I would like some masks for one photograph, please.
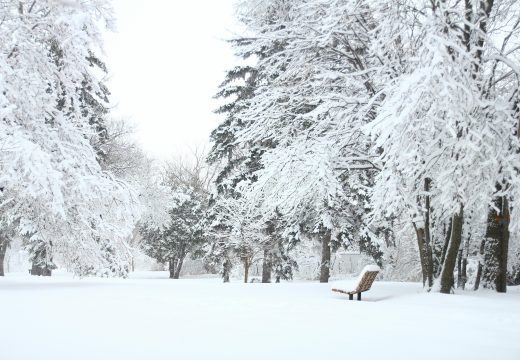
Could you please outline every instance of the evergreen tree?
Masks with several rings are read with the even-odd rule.
[[[191,188],[176,188],[177,198],[174,203],[173,207],[170,211],[170,220],[168,224],[158,228],[145,223],[140,230],[143,238],[142,247],[146,254],[161,263],[168,263],[169,268],[170,278],[174,279],[178,279],[180,275],[184,261],[189,254],[194,258],[200,255],[200,250],[205,241],[204,232],[200,224],[205,213],[206,203],[207,199],[204,195],[198,194]]]

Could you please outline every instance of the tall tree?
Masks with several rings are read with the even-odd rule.
[[[509,59],[503,58],[504,49],[495,45],[507,41],[518,30],[509,16],[492,16],[493,1],[459,2],[439,1],[408,4],[416,16],[407,28],[416,28],[414,42],[410,41],[410,31],[399,32],[399,46],[404,46],[415,55],[400,62],[402,71],[394,74],[394,78],[384,89],[384,100],[373,124],[377,138],[376,149],[381,152],[381,172],[376,180],[374,209],[387,215],[408,213],[416,227],[425,231],[417,231],[420,254],[426,253],[420,239],[429,229],[431,246],[436,249],[436,242],[443,238],[447,239],[439,260],[432,259],[440,265],[440,287],[441,291],[449,292],[453,283],[454,266],[461,242],[463,219],[458,215],[461,207],[473,214],[484,213],[494,197],[500,194],[493,190],[497,184],[508,183],[511,195],[515,190],[511,182],[515,178],[510,155],[519,147],[513,131],[516,121],[508,109],[513,109],[512,91],[507,87],[497,87],[493,62],[483,62],[484,57],[503,59],[506,65],[500,71],[506,82],[514,79],[513,52]],[[480,226],[473,226],[468,233],[472,239],[482,237]],[[498,7],[514,9],[513,3],[503,0]],[[452,218],[448,237],[441,235]],[[407,19],[399,15],[393,20],[399,23]],[[394,51],[394,44],[387,42],[388,52]],[[430,270],[425,274],[427,267],[423,266],[423,276],[429,278]],[[498,30],[502,26],[509,28],[504,34]],[[416,201],[426,197],[429,203]],[[423,186],[425,180],[429,182],[428,188]],[[494,84],[493,89],[488,88],[490,83]],[[491,26],[491,19],[497,22]]]
[[[0,4],[1,23],[0,90],[0,104],[2,108],[2,119],[0,123],[1,163],[0,183],[2,188],[1,204],[12,204],[4,213],[17,224],[17,232],[26,236],[29,248],[45,249],[45,259],[59,259],[61,264],[81,274],[107,268],[111,265],[100,239],[109,239],[111,247],[121,254],[125,253],[125,240],[141,214],[137,197],[130,187],[103,171],[99,165],[96,152],[89,140],[97,134],[88,116],[84,116],[82,105],[91,109],[81,90],[86,84],[89,94],[102,94],[103,90],[91,65],[92,55],[101,49],[100,25],[112,23],[111,9],[108,1],[98,0],[63,2],[45,0],[28,2],[8,2]]]

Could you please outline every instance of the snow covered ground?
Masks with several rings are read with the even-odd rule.
[[[0,280],[0,360],[23,360],[176,359],[442,359],[520,359],[520,288],[510,288],[507,295],[484,292],[447,295],[423,293],[420,284],[376,282],[370,292],[366,293],[362,302],[346,300],[344,296],[331,292],[328,284],[301,282],[270,284],[221,283],[219,279],[208,278],[169,280],[164,272],[135,273],[131,279],[74,279],[67,275],[60,275],[50,278],[38,278],[20,274],[9,274]]]

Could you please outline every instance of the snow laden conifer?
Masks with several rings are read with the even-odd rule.
[[[238,56],[244,59],[245,64],[240,65],[228,71],[216,97],[226,102],[217,109],[216,113],[225,115],[225,120],[210,134],[213,145],[208,157],[208,162],[217,169],[208,215],[206,227],[211,240],[207,247],[206,262],[211,267],[222,267],[223,278],[227,281],[232,267],[238,262],[243,264],[246,282],[248,271],[253,262],[260,261],[260,254],[263,254],[263,282],[269,282],[271,277],[271,269],[280,268],[278,259],[284,258],[275,256],[274,248],[268,245],[268,240],[262,243],[260,234],[269,227],[264,218],[251,222],[251,215],[254,205],[249,209],[243,208],[244,203],[242,198],[248,185],[256,181],[255,171],[262,167],[261,158],[264,152],[276,145],[270,142],[255,142],[241,143],[237,142],[237,135],[245,127],[238,115],[248,107],[256,89],[267,84],[270,81],[261,75],[255,66],[247,63],[252,63],[257,59],[263,59],[269,54],[280,50],[280,44],[270,43],[260,47],[255,46],[255,38],[241,38],[230,41]],[[244,233],[246,226],[260,243],[239,235]],[[287,271],[287,266],[281,267]],[[288,269],[287,274],[292,273]]]
[[[361,198],[357,191],[365,192],[370,182],[372,165],[368,156],[368,144],[359,129],[373,115],[369,101],[375,90],[365,71],[372,59],[367,57],[369,41],[355,19],[349,22],[350,11],[362,14],[361,26],[370,29],[373,25],[371,15],[363,5],[346,3],[269,1],[265,2],[243,1],[241,9],[241,19],[252,33],[249,43],[242,51],[246,53],[275,46],[280,50],[270,52],[258,60],[256,67],[260,78],[266,80],[256,88],[247,106],[235,115],[243,126],[238,135],[236,144],[274,144],[264,150],[260,158],[261,166],[254,171],[255,182],[241,188],[249,203],[258,207],[261,216],[267,221],[277,212],[281,213],[287,225],[286,233],[301,233],[300,238],[317,239],[322,245],[322,260],[321,281],[328,281],[331,247],[347,246],[345,233],[353,239],[363,232],[368,235],[371,231],[364,225],[364,206],[350,206]]]
[[[206,241],[206,236],[203,226],[208,204],[208,187],[213,173],[204,165],[202,152],[195,152],[191,162],[179,159],[167,163],[163,172],[162,186],[169,188],[170,200],[168,215],[168,221],[160,223],[156,222],[156,216],[143,220],[139,228],[142,239],[140,247],[146,254],[160,263],[167,263],[171,279],[178,279],[185,261],[188,256],[194,259],[202,256],[202,249]]]
[[[202,217],[205,212],[206,203],[207,199],[195,193],[192,188],[177,188],[175,199],[169,212],[170,216],[169,222],[165,225],[158,227],[145,223],[140,230],[142,238],[142,242],[141,246],[143,250],[147,255],[161,263],[167,263],[169,271],[170,278],[175,279],[179,279],[183,264],[187,256],[196,257],[200,253],[200,249],[204,241],[204,232],[200,225]]]

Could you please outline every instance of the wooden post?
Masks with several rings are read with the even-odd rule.
[[[360,301],[361,301],[361,293],[360,291],[357,295],[357,300]]]
[[[349,300],[353,300],[353,294],[349,294]]]

